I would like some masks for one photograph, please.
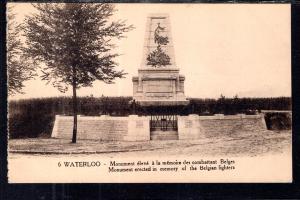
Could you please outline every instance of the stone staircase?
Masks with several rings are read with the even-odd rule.
[[[155,131],[151,131],[150,134],[150,139],[153,140],[177,140],[179,139],[178,135],[178,131],[164,131],[159,130]]]

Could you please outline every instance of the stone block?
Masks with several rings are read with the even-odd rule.
[[[128,120],[128,132],[126,136],[125,135],[124,140],[129,141],[141,141],[150,140],[150,121],[149,117],[140,117],[136,115],[129,115]]]
[[[198,115],[191,115],[187,116],[178,116],[178,135],[180,140],[185,139],[201,139],[203,130],[200,124],[199,117]]]

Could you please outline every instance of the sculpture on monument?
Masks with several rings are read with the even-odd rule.
[[[158,25],[156,29],[155,28],[154,37],[154,42],[157,43],[159,44],[157,45],[167,45],[165,44],[169,43],[168,38],[166,35],[165,37],[160,34],[162,30],[163,32],[165,29],[165,27],[161,27],[159,22]]]
[[[160,33],[165,30],[165,27],[161,27],[160,24],[161,23],[156,24],[158,25],[154,32],[154,43],[157,43],[157,49],[153,51],[148,55],[147,60],[148,61],[147,65],[150,65],[154,67],[159,67],[163,66],[170,65],[170,57],[162,50],[161,45],[166,45],[169,43],[168,36],[162,36]]]

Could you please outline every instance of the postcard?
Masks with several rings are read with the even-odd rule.
[[[291,41],[290,4],[153,4],[71,3],[7,3],[7,22],[8,126],[8,183],[292,183],[292,118],[291,85]]]

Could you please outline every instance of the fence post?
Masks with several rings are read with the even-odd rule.
[[[132,106],[132,115],[136,115],[136,104],[135,99],[133,99]]]

